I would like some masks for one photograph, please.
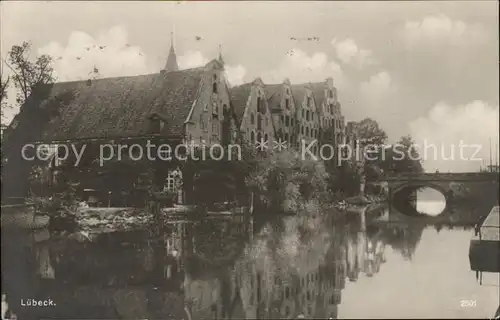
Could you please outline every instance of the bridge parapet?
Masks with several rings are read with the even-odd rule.
[[[499,173],[493,172],[476,172],[472,173],[404,173],[397,175],[390,175],[371,181],[458,181],[498,181],[499,177]]]

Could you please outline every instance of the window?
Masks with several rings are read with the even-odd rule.
[[[218,133],[218,124],[217,122],[213,122],[212,125],[212,133]]]
[[[310,113],[308,109],[306,112],[306,120],[309,121],[310,119]]]
[[[250,139],[252,144],[256,143],[255,142],[255,135],[253,131],[251,133],[251,138]]]
[[[212,113],[215,115],[219,114],[218,113],[218,106],[216,102],[213,102],[212,109]]]
[[[310,137],[309,136],[309,127],[306,127],[306,136]]]
[[[286,298],[288,299],[290,295],[290,288],[287,286],[285,289],[285,298]]]
[[[161,129],[161,120],[155,117],[150,120],[150,128],[152,133],[159,133]]]
[[[213,82],[213,93],[217,93],[217,83],[215,82]]]
[[[331,90],[329,90],[329,97],[332,98],[333,98],[333,91]]]
[[[269,126],[269,118],[267,117],[265,117],[265,123],[266,127]]]
[[[257,97],[257,111],[263,113],[261,105],[261,97],[259,97],[261,96]]]
[[[178,172],[176,171],[170,171],[166,179],[166,183],[164,187],[165,190],[171,191],[175,191],[177,186],[177,181],[179,177]]]
[[[288,126],[290,125],[290,118],[287,114],[285,117],[286,121],[285,120],[285,125]]]
[[[301,133],[303,136],[305,131],[304,130],[304,126],[301,126]]]
[[[333,114],[334,113],[334,109],[333,104],[331,104],[329,105],[330,111],[330,113]]]
[[[255,123],[255,117],[254,113],[251,113],[250,121],[253,126]]]
[[[269,135],[265,134],[264,139],[264,141],[268,141],[268,136]]]
[[[258,142],[262,141],[262,136],[261,132],[258,132],[257,136],[257,140]]]
[[[205,123],[203,114],[200,114],[200,128],[203,130],[207,129],[206,128],[206,123]]]
[[[305,111],[306,110],[302,109],[302,118],[305,118]]]
[[[289,103],[289,99],[287,98],[286,97],[285,102],[286,109],[290,109]]]
[[[311,105],[311,98],[309,95],[307,98],[307,106],[310,107]]]
[[[257,119],[257,128],[258,130],[262,130],[262,118],[263,118],[262,114],[258,114]]]

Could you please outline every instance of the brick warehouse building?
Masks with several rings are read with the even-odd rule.
[[[94,145],[126,143],[167,142],[171,145],[192,141],[197,142],[227,144],[241,139],[252,144],[260,140],[268,141],[269,151],[276,140],[285,141],[291,147],[299,149],[301,138],[308,142],[316,139],[320,142],[344,143],[346,136],[345,125],[335,87],[331,78],[319,83],[292,84],[286,79],[280,84],[266,84],[259,78],[250,83],[230,88],[224,74],[224,62],[221,56],[198,68],[179,70],[175,50],[171,45],[165,68],[158,73],[144,75],[47,84],[36,89],[4,132],[3,152],[7,160],[3,172],[2,183],[4,196],[24,196],[26,192],[26,181],[33,164],[21,158],[20,148],[27,143],[42,144],[81,144],[90,142]],[[170,172],[176,170],[176,163],[157,169],[157,184],[163,184]],[[319,148],[316,144],[312,149],[317,154]],[[98,184],[101,189],[107,182]]]

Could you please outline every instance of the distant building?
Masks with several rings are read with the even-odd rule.
[[[268,142],[268,146],[272,149],[273,139],[283,142],[289,147],[299,150],[303,147],[302,140],[308,146],[312,144],[311,151],[317,155],[322,143],[328,143],[335,147],[345,143],[345,122],[337,96],[337,90],[333,85],[333,79],[329,78],[320,83],[292,84],[287,78],[280,84],[264,84],[261,79],[230,89],[231,95],[231,101],[238,119],[241,134],[250,144],[258,142],[262,138]],[[269,115],[271,115],[272,121],[268,123]]]
[[[494,172],[499,173],[500,171],[500,165],[496,164],[497,165],[488,165],[485,171],[488,172]]]
[[[267,150],[272,150],[272,144],[275,138],[275,130],[270,110],[268,104],[264,84],[259,78],[251,83],[245,84],[231,89],[231,102],[236,113],[238,128],[243,140],[250,143],[253,147],[258,142],[267,142],[268,149],[262,148],[262,151]]]
[[[8,158],[2,182],[9,190],[5,194],[19,196],[27,193],[26,180],[33,162],[21,160],[21,147],[28,143],[55,145],[69,143],[101,145],[106,144],[133,144],[160,141],[174,146],[185,142],[206,145],[235,143],[243,140],[255,146],[256,142],[264,142],[266,151],[272,152],[276,139],[300,151],[303,140],[317,156],[322,143],[329,143],[334,147],[334,153],[339,154],[336,148],[345,142],[354,143],[354,134],[352,129],[346,137],[346,126],[332,77],[318,83],[292,84],[287,78],[281,84],[264,84],[260,77],[249,83],[231,89],[225,76],[224,63],[221,55],[201,67],[183,70],[179,69],[175,49],[172,42],[164,69],[154,74],[57,83],[44,85],[37,89],[21,108],[8,128],[3,132],[4,138],[2,151]],[[172,177],[178,166],[174,165],[157,180],[165,180],[165,190],[179,192],[179,201],[184,201],[183,191],[182,174]],[[106,183],[93,183],[89,188],[107,188]],[[57,163],[52,169],[55,173],[58,169]]]
[[[21,159],[21,147],[29,143],[54,145],[67,143],[100,145],[104,144],[145,143],[149,140],[153,143],[161,141],[174,147],[183,142],[193,142],[199,144],[228,144],[235,134],[236,118],[230,107],[229,87],[225,77],[223,62],[216,58],[201,67],[179,71],[175,51],[172,45],[164,70],[154,74],[56,83],[42,86],[33,93],[20,110],[4,133],[3,151],[7,158],[2,184],[7,188],[6,193],[16,197],[25,194],[27,177],[33,162]]]

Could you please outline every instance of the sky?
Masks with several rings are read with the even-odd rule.
[[[489,163],[490,143],[495,163],[495,147],[499,136],[498,5],[496,1],[368,2],[285,2],[190,2],[125,2],[1,1],[0,6],[0,52],[3,59],[12,46],[29,40],[33,45],[33,54],[48,54],[56,58],[54,66],[58,81],[82,80],[88,78],[96,66],[99,77],[123,76],[158,72],[165,64],[172,37],[181,68],[197,67],[223,53],[228,80],[233,85],[250,82],[259,77],[266,83],[281,83],[286,77],[293,83],[317,82],[332,77],[338,90],[343,113],[348,121],[357,121],[367,117],[375,119],[389,135],[389,142],[394,142],[404,135],[410,134],[422,151],[427,146],[429,152],[421,152],[426,171],[477,171],[485,161]],[[5,121],[9,121],[19,108],[13,108]],[[460,140],[465,145],[460,155]]]

